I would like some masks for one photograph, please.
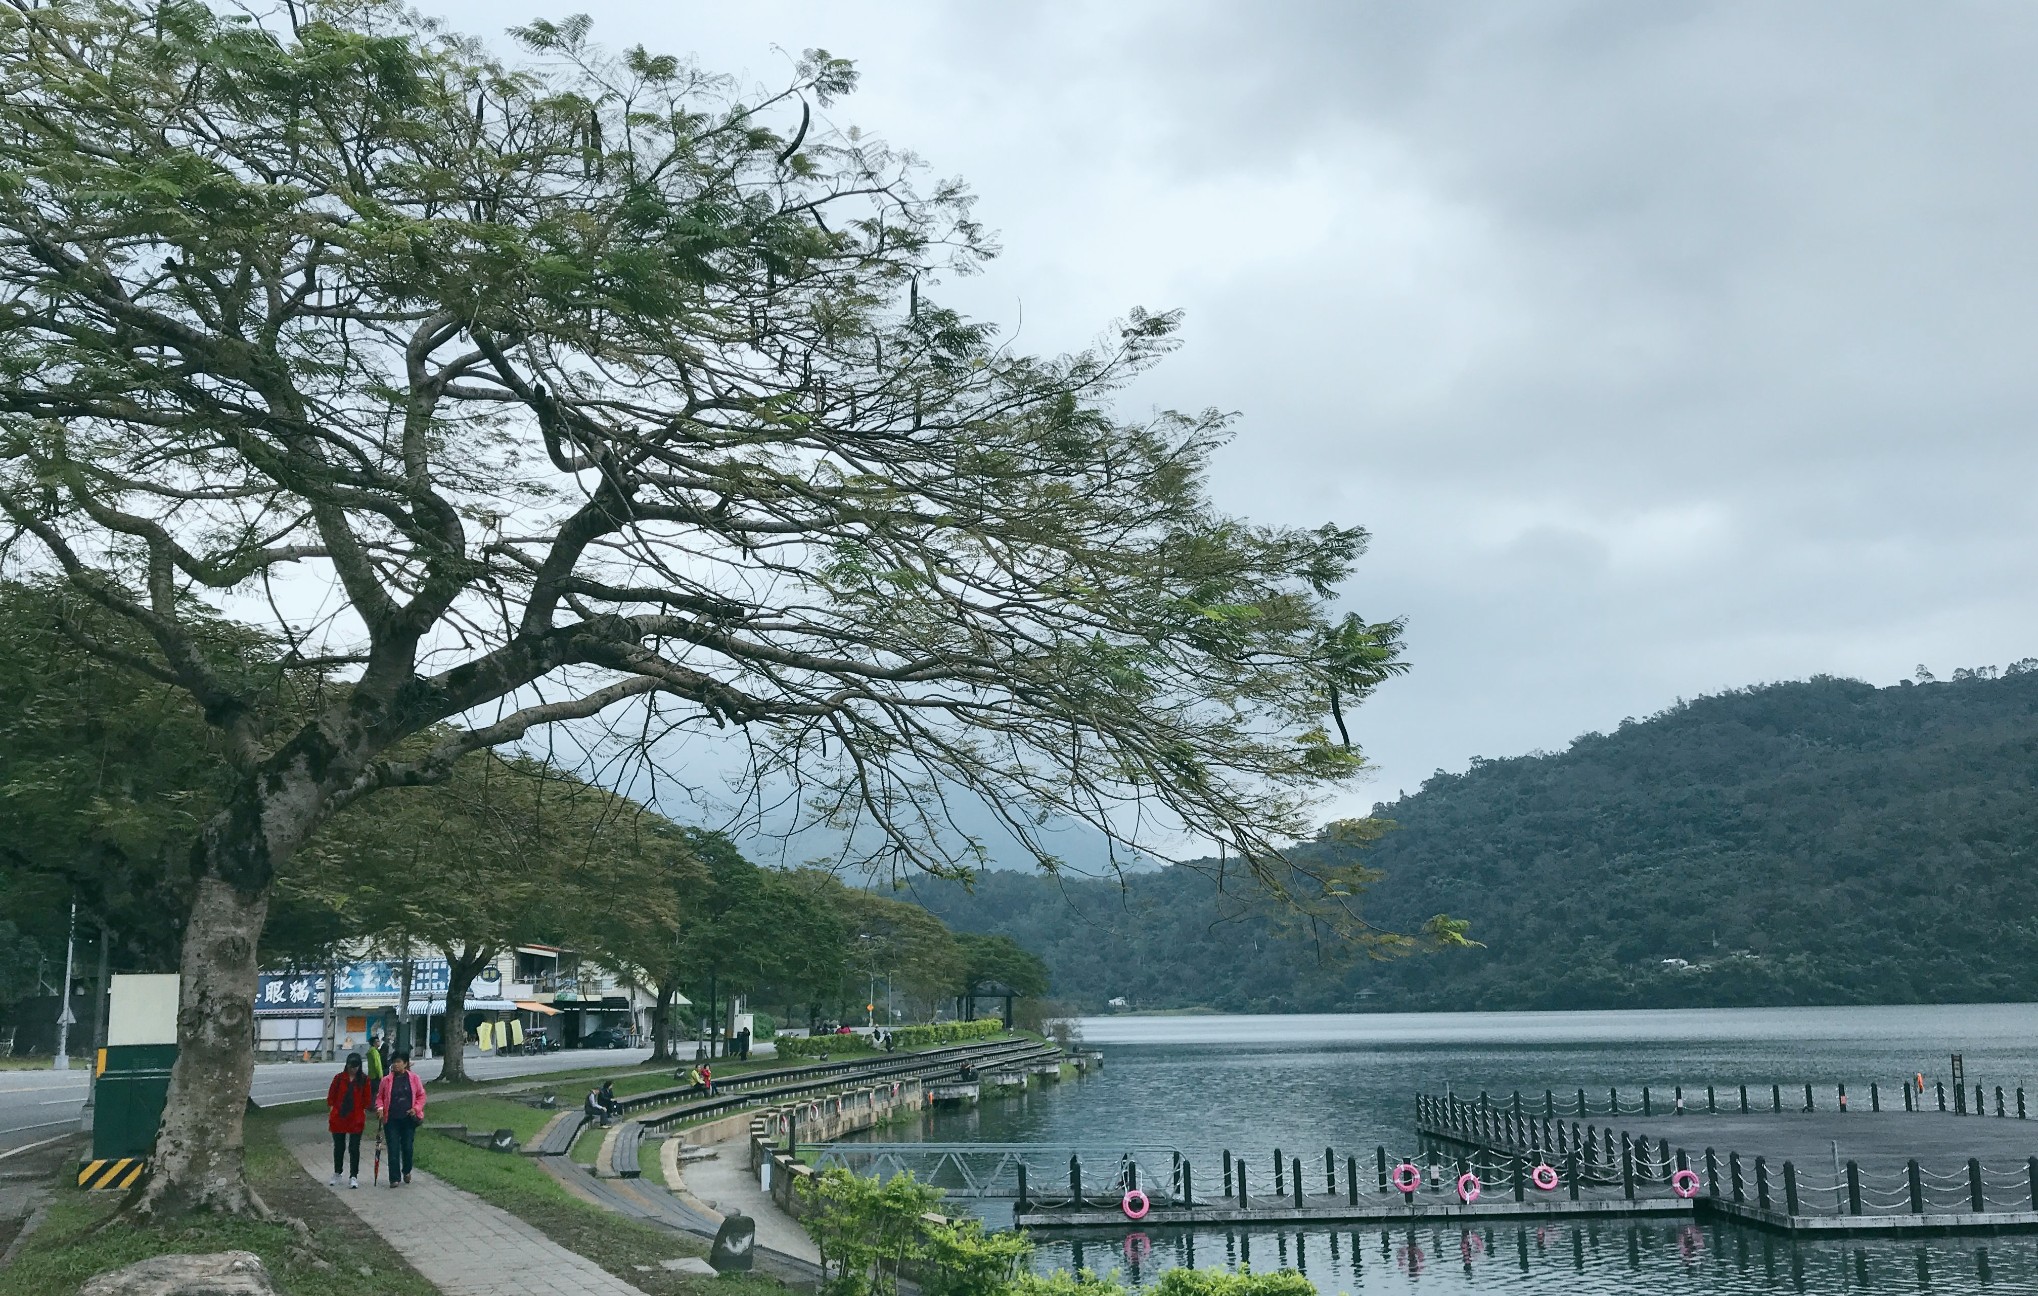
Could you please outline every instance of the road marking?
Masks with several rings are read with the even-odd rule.
[[[13,1094],[50,1091],[60,1089],[75,1089],[84,1083],[84,1077],[81,1075],[78,1081],[70,1083],[50,1085],[11,1087],[0,1085],[0,1097]]]
[[[75,1119],[67,1119],[27,1125],[0,1130],[0,1135],[23,1132],[60,1125],[73,1124]]]
[[[82,1102],[79,1098],[72,1097],[54,1100],[42,1100],[36,1105],[56,1105]]]
[[[65,1140],[70,1135],[60,1135],[29,1144],[0,1153],[0,1161],[5,1159],[57,1143]]]

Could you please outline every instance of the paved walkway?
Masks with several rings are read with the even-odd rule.
[[[641,1291],[547,1238],[522,1220],[417,1170],[410,1185],[397,1190],[382,1186],[330,1190],[399,1252],[411,1266],[447,1296],[522,1296],[541,1290],[568,1296],[642,1296]],[[285,1123],[282,1136],[305,1169],[322,1183],[330,1173],[331,1142],[319,1117],[309,1117]]]
[[[763,1189],[757,1172],[748,1168],[748,1135],[746,1131],[716,1145],[717,1157],[683,1164],[681,1172],[688,1194],[721,1216],[739,1211],[755,1221],[757,1245],[816,1264],[820,1262],[820,1251],[804,1227],[783,1212]]]

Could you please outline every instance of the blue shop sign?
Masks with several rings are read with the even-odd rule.
[[[282,971],[259,973],[255,1007],[257,1015],[300,1015],[324,1011],[329,979],[324,971]],[[332,987],[338,1004],[344,1006],[366,999],[396,1000],[402,994],[402,961],[375,960],[353,963],[340,968]],[[450,983],[450,969],[446,959],[413,959],[411,994],[416,1003],[443,997]]]

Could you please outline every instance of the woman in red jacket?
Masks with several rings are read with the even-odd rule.
[[[333,1078],[328,1091],[328,1126],[333,1142],[333,1172],[328,1186],[336,1186],[344,1165],[349,1175],[349,1188],[358,1188],[358,1174],[361,1142],[368,1110],[373,1100],[373,1087],[364,1073],[362,1055],[351,1052],[346,1061],[344,1070]]]

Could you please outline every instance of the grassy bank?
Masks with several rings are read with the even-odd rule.
[[[282,1143],[278,1131],[283,1120],[323,1109],[315,1102],[250,1114],[246,1127],[246,1154],[250,1185],[275,1212],[302,1221],[310,1231],[307,1239],[287,1224],[196,1218],[170,1229],[140,1229],[108,1221],[124,1200],[123,1194],[81,1192],[68,1175],[54,1196],[45,1222],[26,1242],[0,1283],[9,1296],[73,1296],[86,1278],[158,1255],[247,1250],[260,1255],[284,1296],[436,1296],[437,1289],[414,1272],[402,1257],[301,1168]]]
[[[660,1260],[705,1254],[706,1246],[695,1239],[614,1213],[577,1196],[529,1158],[486,1151],[440,1136],[419,1138],[417,1157],[419,1167],[521,1218],[556,1243],[588,1259],[651,1296],[781,1296],[785,1287],[764,1277],[712,1279],[675,1274],[659,1268]]]

